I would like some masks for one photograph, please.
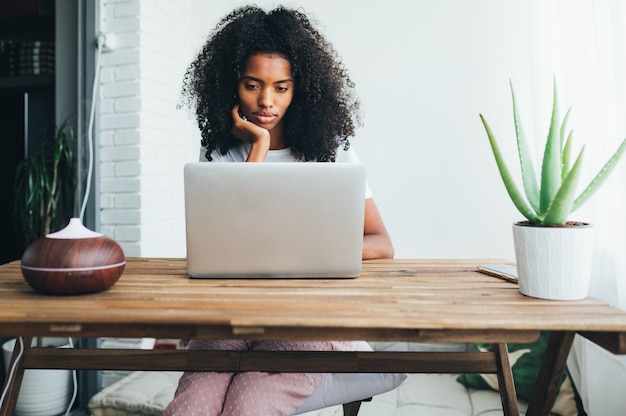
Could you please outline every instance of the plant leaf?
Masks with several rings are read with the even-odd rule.
[[[517,143],[517,147],[520,163],[523,184],[526,197],[533,210],[536,212],[540,210],[539,195],[539,187],[535,170],[521,122],[519,115],[514,89],[511,80],[510,83],[510,87],[512,96],[514,119]]]
[[[576,210],[588,200],[599,188],[604,182],[615,167],[623,155],[626,149],[626,137],[611,158],[607,162],[602,168],[591,182],[585,189],[576,199],[573,206],[572,211]]]
[[[562,153],[562,166],[561,177],[563,181],[565,178],[568,174],[570,170],[571,154],[571,148],[573,137],[573,131],[570,132],[563,148]]]
[[[543,158],[540,197],[540,214],[545,214],[561,185],[561,150],[558,115],[558,100],[557,95],[556,80],[554,81],[553,104],[552,115],[549,132],[547,139]]]
[[[569,119],[569,117],[572,109],[570,106],[567,111],[564,117],[561,126],[560,133],[561,145],[564,141],[567,123]]]
[[[540,220],[533,209],[529,205],[517,188],[513,179],[504,161],[498,145],[484,117],[480,115],[482,122],[487,133],[494,156],[502,179],[506,189],[512,201],[521,214],[530,221],[536,223],[540,222]]]
[[[75,192],[77,181],[75,169],[75,153],[76,139],[74,129],[67,118],[56,130],[53,135],[45,135],[38,149],[26,159],[22,163],[16,173],[14,180],[15,203],[13,212],[14,222],[19,234],[26,246],[35,239],[45,234],[52,228],[59,229],[59,225],[64,224],[69,216],[74,212]]]
[[[549,207],[545,217],[541,223],[543,225],[565,224],[574,204],[576,190],[581,171],[584,152],[584,147],[582,148],[571,170],[564,180],[561,186],[555,195],[553,200]]]
[[[570,167],[570,154],[571,152],[568,146],[569,141],[572,136],[572,132],[569,133],[566,141],[565,137],[567,125],[570,116],[571,110],[571,106],[567,111],[563,120],[561,124],[560,131],[561,160],[561,180],[563,181],[567,175],[569,171]]]

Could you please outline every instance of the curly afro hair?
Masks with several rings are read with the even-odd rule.
[[[230,134],[233,123],[231,111],[236,102],[237,82],[249,58],[260,53],[279,54],[289,59],[294,79],[294,97],[285,117],[285,141],[296,158],[306,161],[335,161],[336,150],[342,145],[347,149],[350,144],[348,138],[355,135],[355,126],[359,125],[359,102],[354,93],[354,85],[332,46],[312,25],[304,13],[280,7],[268,12],[253,6],[236,9],[218,23],[197,57],[188,68],[184,78],[182,91],[184,104],[194,107],[202,138],[201,143],[207,150],[206,157],[211,161],[211,152],[217,150],[223,154],[241,142]]]

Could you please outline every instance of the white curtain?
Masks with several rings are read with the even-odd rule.
[[[531,37],[530,46],[531,95],[534,103],[539,103],[534,109],[533,118],[536,136],[543,140],[546,136],[550,112],[552,79],[557,79],[562,117],[569,106],[573,107],[569,126],[574,129],[575,149],[585,144],[585,171],[582,186],[592,178],[626,136],[626,7],[622,0],[533,0],[530,7],[529,20]],[[626,159],[620,162],[610,179],[595,196],[570,219],[592,222],[596,230],[596,238],[591,293],[593,297],[602,299],[619,308],[626,309]],[[626,357],[611,355],[593,344],[577,337],[568,365],[582,396],[584,407],[590,416],[626,415]]]

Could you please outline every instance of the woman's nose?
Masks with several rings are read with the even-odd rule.
[[[259,103],[258,101],[259,106],[266,108],[272,107],[273,103],[273,97],[272,90],[270,89],[264,89],[260,92],[262,93],[259,95]]]

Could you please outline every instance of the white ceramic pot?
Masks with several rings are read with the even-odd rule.
[[[520,292],[525,295],[538,298],[558,300],[578,300],[588,297],[589,290],[594,239],[594,228],[588,224],[558,227],[535,226],[524,223],[515,223],[513,227],[513,231],[517,266]]]
[[[71,399],[71,370],[42,370],[30,369],[25,371],[15,410],[15,416],[43,416],[58,415],[64,413]],[[2,345],[6,375],[10,372],[9,365],[16,339],[12,339],[7,341]],[[50,347],[68,347],[66,338],[44,338],[43,346]]]

